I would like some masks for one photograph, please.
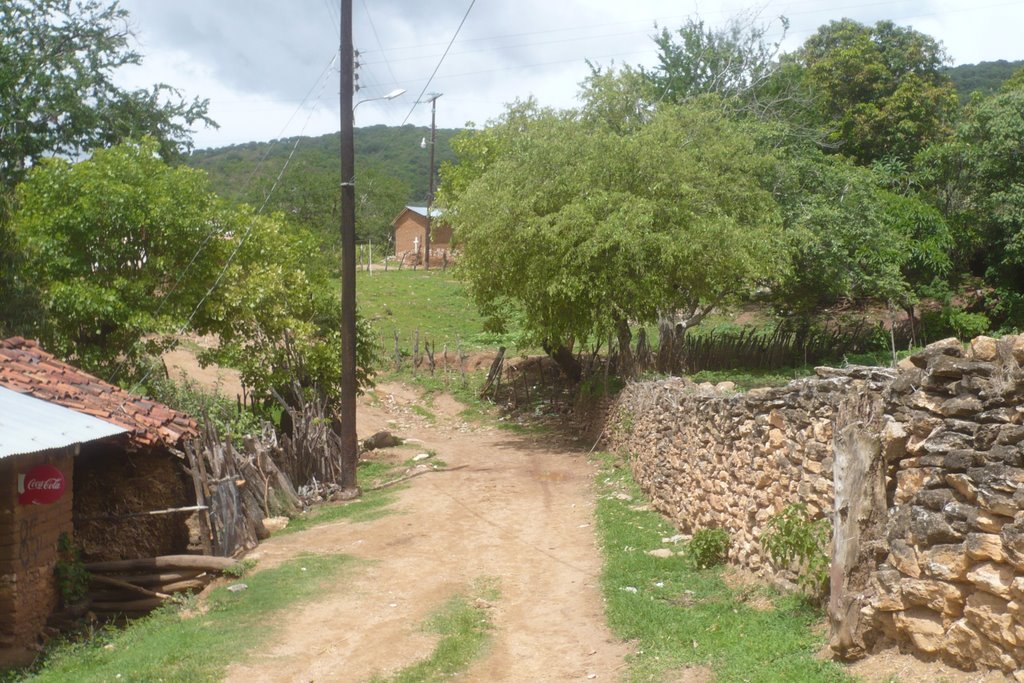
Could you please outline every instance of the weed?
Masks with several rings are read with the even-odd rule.
[[[74,603],[84,597],[88,589],[89,575],[82,562],[80,550],[72,541],[68,533],[61,533],[57,545],[58,558],[54,568],[55,575],[58,587],[63,603],[67,605]]]
[[[246,558],[224,569],[223,573],[228,576],[235,578],[240,578],[252,570],[257,564],[256,560],[251,558]]]
[[[697,531],[693,536],[687,547],[687,552],[697,567],[703,569],[726,563],[730,540],[727,530],[719,528],[705,528]]]
[[[832,529],[828,519],[811,520],[805,504],[789,504],[779,513],[770,518],[761,539],[761,544],[777,566],[784,568],[794,564],[798,565],[798,584],[813,597],[822,599],[828,587],[830,560],[828,550]]]

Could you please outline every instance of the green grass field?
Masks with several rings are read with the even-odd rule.
[[[421,351],[425,341],[435,344],[439,352],[446,343],[452,352],[460,342],[463,350],[482,350],[510,344],[510,338],[485,332],[484,322],[464,284],[456,279],[450,272],[403,269],[384,271],[360,271],[357,276],[357,298],[361,315],[370,321],[381,338],[384,350],[394,349],[394,333],[398,333],[400,347],[405,350],[411,349],[414,335],[419,330]]]

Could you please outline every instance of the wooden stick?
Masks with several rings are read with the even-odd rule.
[[[98,574],[94,574],[90,576],[90,581],[101,584],[115,587],[150,597],[165,599],[171,597],[167,594],[149,590],[125,581]]]
[[[192,512],[206,510],[209,508],[205,505],[191,506],[176,508],[128,513],[120,515],[110,515],[80,518],[76,518],[76,521],[83,522],[87,522],[105,520],[118,520],[136,517],[155,515],[164,515],[183,512]]]

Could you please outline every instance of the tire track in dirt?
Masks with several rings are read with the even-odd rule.
[[[360,407],[360,435],[365,436],[391,422],[401,425],[400,435],[419,439],[450,466],[464,469],[418,477],[399,493],[394,514],[364,524],[344,521],[269,540],[259,547],[260,566],[271,566],[304,552],[349,554],[366,561],[335,589],[285,615],[271,644],[230,669],[225,680],[240,683],[264,681],[364,681],[376,673],[387,674],[428,656],[437,640],[421,631],[422,623],[452,594],[468,591],[476,578],[493,577],[499,581],[501,596],[489,609],[494,626],[491,648],[458,681],[538,681],[617,680],[624,669],[623,658],[629,649],[606,629],[599,583],[601,560],[594,533],[594,469],[582,452],[564,450],[537,437],[515,435],[487,428],[469,428],[457,422],[454,402],[435,402],[438,423],[432,426],[407,409],[413,398],[408,387],[393,385],[377,389],[378,400]]]

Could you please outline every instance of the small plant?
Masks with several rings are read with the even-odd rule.
[[[239,578],[250,572],[257,564],[256,560],[251,558],[246,558],[224,569],[223,572],[227,576],[235,578]]]
[[[830,560],[828,548],[832,530],[829,520],[823,519],[812,520],[804,503],[789,504],[769,520],[761,539],[761,544],[776,565],[785,568],[794,564],[798,565],[798,585],[812,596],[822,598],[827,590],[829,580]]]
[[[78,601],[86,595],[88,589],[89,575],[81,559],[80,550],[74,544],[67,533],[61,533],[57,545],[58,557],[54,571],[59,591],[64,604],[69,605]]]
[[[719,528],[707,528],[696,531],[688,546],[688,553],[697,567],[704,569],[717,565],[724,564],[727,558],[727,554],[730,544],[729,536],[726,530]]]

